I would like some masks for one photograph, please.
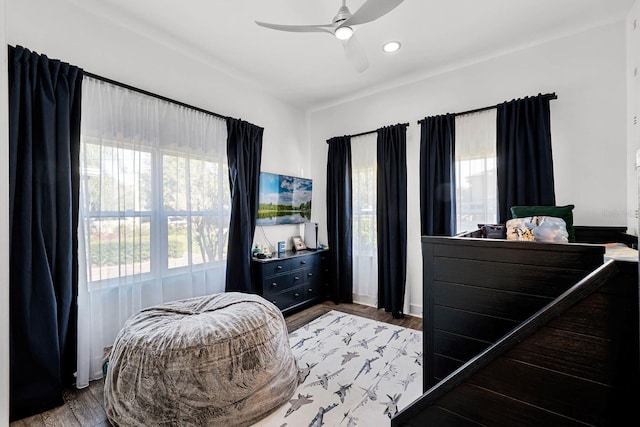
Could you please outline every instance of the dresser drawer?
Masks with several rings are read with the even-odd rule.
[[[265,298],[282,310],[297,304],[305,300],[306,296],[304,286],[298,286],[277,294],[265,295]]]
[[[299,257],[289,260],[291,263],[290,268],[291,270],[302,269],[308,269],[313,267],[317,262],[318,258],[314,256],[302,256],[304,257]]]
[[[306,283],[308,280],[308,275],[310,271],[309,269],[306,269],[302,270],[298,270],[294,272],[290,273],[290,282],[292,286],[300,285]]]
[[[263,291],[265,294],[272,294],[281,292],[292,287],[300,285],[306,282],[307,275],[306,274],[307,270],[300,270],[295,272],[291,272],[287,274],[267,277],[263,284]]]
[[[322,275],[322,267],[320,263],[316,261],[310,268],[305,271],[306,281],[309,282],[316,282],[320,280]]]
[[[309,283],[303,286],[306,293],[306,295],[305,293],[307,299],[312,299],[320,297],[324,298],[325,292],[322,285],[318,283],[314,284]]]
[[[268,277],[273,275],[282,274],[289,272],[291,268],[291,259],[285,260],[280,260],[262,264],[263,273],[264,277]]]

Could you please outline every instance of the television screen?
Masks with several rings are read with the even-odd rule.
[[[267,225],[290,224],[296,224],[310,221],[311,211],[312,179],[308,179],[264,172],[261,172],[260,177],[259,202],[257,225],[260,226]]]

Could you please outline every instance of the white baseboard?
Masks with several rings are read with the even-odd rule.
[[[364,295],[354,294],[353,295],[353,301],[354,303],[367,306],[377,308],[377,303],[376,298]]]
[[[424,317],[423,316],[423,309],[422,305],[412,304],[410,304],[409,311],[409,315],[420,318]]]
[[[373,297],[365,296],[363,295],[353,294],[353,300],[354,304],[357,304],[375,308],[377,309],[377,303]],[[423,317],[422,305],[410,304],[409,309],[409,313],[404,314],[406,315],[419,318]]]

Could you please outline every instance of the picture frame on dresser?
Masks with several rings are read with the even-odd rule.
[[[293,236],[292,239],[293,245],[293,249],[296,251],[306,250],[307,248],[305,243],[301,236]]]

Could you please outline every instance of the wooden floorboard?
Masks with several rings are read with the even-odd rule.
[[[104,380],[93,381],[84,389],[72,389],[64,392],[65,404],[59,407],[38,415],[11,422],[9,427],[70,427],[74,426],[89,427],[107,427],[111,426],[106,416],[103,405],[103,392]],[[379,321],[417,330],[422,330],[422,318],[407,316],[401,319],[393,319],[390,313],[370,307],[357,304],[336,304],[332,302],[324,302],[295,313],[290,314],[285,317],[288,331],[292,332],[309,322],[333,310],[339,311]]]
[[[407,316],[401,319],[394,319],[390,313],[367,306],[359,304],[336,304],[332,302],[326,301],[315,305],[300,312],[289,315],[285,318],[289,332],[291,332],[305,324],[315,319],[332,310],[339,311],[375,320],[421,331],[422,329],[422,319],[417,317]]]

